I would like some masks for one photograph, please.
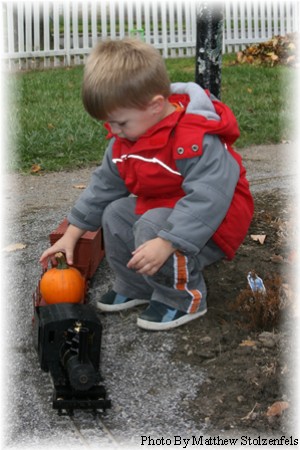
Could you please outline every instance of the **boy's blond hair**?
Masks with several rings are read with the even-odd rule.
[[[85,67],[82,91],[82,97],[85,108],[91,116],[99,120],[106,120],[109,113],[119,108],[129,108],[144,109],[155,95],[163,95],[166,99],[170,94],[170,82],[162,56],[154,47],[136,38],[132,39],[127,38],[122,40],[109,40],[101,42],[94,48],[89,56]]]

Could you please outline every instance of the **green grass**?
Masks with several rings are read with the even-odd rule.
[[[82,106],[80,91],[81,90],[82,66],[70,69],[55,69],[41,72],[35,71],[16,75],[14,91],[15,95],[16,111],[12,112],[11,126],[14,133],[15,123],[18,123],[16,142],[17,150],[11,162],[12,168],[26,171],[34,164],[38,164],[48,171],[64,169],[69,169],[99,162],[106,144],[101,124],[91,119]]]
[[[33,164],[38,164],[46,171],[66,170],[98,163],[101,159],[107,143],[102,125],[89,117],[82,106],[80,93],[83,69],[80,67],[35,71],[12,75],[7,82],[14,85],[13,91],[15,100],[9,112],[8,122],[9,134],[15,142],[15,151],[8,152],[8,170],[28,172]],[[292,86],[289,80],[292,70],[285,67],[255,67],[247,65],[231,65],[232,56],[223,58],[222,79],[222,100],[230,106],[236,115],[240,126],[241,136],[235,146],[240,148],[254,144],[277,143],[284,139],[290,139],[291,128],[288,115],[287,99],[291,94]],[[167,60],[166,64],[172,81],[194,81],[195,71],[195,58]]]

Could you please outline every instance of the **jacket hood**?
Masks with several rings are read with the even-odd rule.
[[[216,111],[213,103],[207,93],[202,87],[197,84],[192,82],[184,83],[178,82],[180,83],[171,83],[171,90],[172,94],[179,94],[187,96],[188,103],[182,106],[186,106],[186,114],[194,114],[204,116],[206,119],[211,120],[219,121],[220,118]]]

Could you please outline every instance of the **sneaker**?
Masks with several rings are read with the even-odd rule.
[[[103,295],[101,299],[97,303],[97,307],[101,310],[107,312],[111,312],[125,310],[142,304],[149,303],[149,300],[135,299],[129,298],[115,292],[112,290],[107,293]]]
[[[197,313],[188,313],[175,309],[156,301],[151,301],[147,309],[141,314],[137,320],[137,325],[142,328],[148,330],[159,331],[168,330],[177,327],[202,316],[207,312],[206,301],[202,302],[199,309]]]

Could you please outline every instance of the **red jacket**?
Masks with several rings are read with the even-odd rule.
[[[187,194],[182,187],[183,177],[176,164],[179,160],[200,157],[203,151],[202,146],[204,134],[217,135],[227,148],[240,167],[240,174],[229,209],[223,215],[223,219],[211,237],[230,260],[245,237],[253,214],[253,200],[250,192],[245,170],[242,164],[241,157],[230,147],[239,135],[238,125],[232,111],[224,104],[218,101],[212,101],[220,120],[209,120],[202,115],[186,113],[186,108],[189,102],[189,96],[185,94],[175,94],[170,97],[170,102],[182,104],[184,108],[170,115],[149,130],[138,141],[134,142],[115,136],[115,141],[113,147],[113,160],[129,191],[137,196],[136,214],[142,214],[151,208],[164,207],[174,208],[176,203]],[[108,138],[114,137],[109,133]]]

